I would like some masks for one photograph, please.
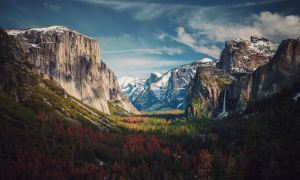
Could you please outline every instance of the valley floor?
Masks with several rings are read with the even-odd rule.
[[[224,119],[216,121],[209,119],[185,118],[180,111],[155,114],[144,114],[140,116],[108,116],[107,118],[115,127],[108,131],[100,131],[96,128],[72,122],[63,121],[58,117],[46,111],[37,111],[24,104],[16,102],[1,92],[0,97],[0,137],[1,147],[0,159],[1,163],[0,172],[1,179],[223,179],[297,179],[300,175],[300,125],[299,121],[300,113],[300,101],[293,101],[294,91],[284,91],[283,93],[275,95],[271,98],[251,105],[244,113],[234,114]]]

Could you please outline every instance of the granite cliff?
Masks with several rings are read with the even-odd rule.
[[[239,109],[243,103],[243,102],[251,100],[259,100],[263,98],[268,97],[273,94],[281,92],[285,88],[290,88],[294,85],[300,82],[300,39],[288,39],[281,42],[273,58],[267,63],[257,68],[253,73],[247,74],[242,75],[228,87],[228,101],[229,109],[234,110]]]
[[[26,55],[29,62],[33,64],[37,68],[39,72],[44,74],[59,83],[62,88],[69,94],[80,100],[84,103],[101,111],[106,113],[110,113],[109,107],[108,103],[109,103],[122,108],[131,113],[139,113],[122,93],[119,87],[116,76],[114,74],[101,60],[100,55],[99,42],[96,40],[88,37],[77,32],[61,26],[52,26],[50,27],[15,30],[6,30],[9,36],[13,38],[20,43]]]
[[[198,68],[195,77],[192,81],[187,101],[186,113],[190,116],[199,116],[200,112],[210,116],[215,117],[223,111],[242,111],[249,101],[256,101],[281,91],[285,88],[289,88],[295,84],[300,82],[300,43],[299,39],[290,39],[282,41],[279,46],[264,38],[255,37],[251,37],[250,41],[237,39],[227,41],[223,50],[219,61],[215,67],[203,68]]]

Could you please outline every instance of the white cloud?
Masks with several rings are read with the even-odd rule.
[[[244,12],[239,11],[241,7],[259,6],[269,4],[281,2],[286,0],[270,0],[232,4],[213,6],[199,6],[183,4],[175,4],[157,3],[137,1],[108,0],[77,0],[82,2],[95,4],[108,7],[116,11],[129,13],[134,19],[141,21],[150,20],[163,17],[170,18],[177,23],[187,28],[191,32],[187,33],[185,28],[181,27],[178,27],[176,36],[174,36],[164,33],[157,34],[157,38],[161,40],[171,39],[191,48],[196,52],[207,54],[213,57],[218,58],[222,49],[216,45],[219,43],[231,38],[237,38],[248,39],[252,35],[260,35],[277,42],[287,38],[297,38],[300,34],[300,20],[299,16],[293,15],[286,16],[281,14],[266,12],[262,12],[258,14],[253,14],[243,18]],[[118,51],[107,51],[103,53],[126,53],[131,52],[151,54],[181,54],[183,51],[177,48],[162,48],[148,49],[147,46],[142,46],[141,49],[130,49],[133,47],[140,47],[138,46],[129,46],[129,43],[123,43],[125,47],[119,49],[125,49]],[[241,15],[240,19],[235,16]]]
[[[276,13],[264,12],[244,18],[244,21],[235,23],[233,19],[237,16],[238,9],[242,7],[258,6],[282,2],[287,0],[266,0],[262,1],[241,3],[210,6],[204,6],[183,4],[159,3],[137,1],[115,0],[76,0],[88,3],[97,4],[102,6],[106,6],[120,12],[127,12],[133,16],[136,20],[143,21],[163,17],[168,17],[180,21],[179,23],[194,29],[195,30],[201,30],[201,34],[214,41],[222,42],[230,38],[239,38],[248,39],[250,35],[261,35],[276,41],[280,41],[286,38],[296,38],[299,34],[299,28],[300,24],[299,17],[294,15],[284,16]],[[164,39],[164,36],[161,36],[160,39]]]
[[[163,73],[167,71],[172,68],[176,67],[182,64],[182,61],[175,61],[164,59],[152,58],[133,56],[125,56],[121,57],[112,55],[114,56],[109,56],[105,58],[104,62],[115,72],[116,72],[118,77],[121,77],[125,75],[140,76],[146,76],[153,72],[158,72]]]
[[[269,38],[273,40],[280,41],[284,39],[291,38],[295,38],[300,37],[300,17],[295,15],[283,16],[276,13],[264,12],[263,12],[258,15],[255,16],[256,21],[254,23],[254,27],[260,31],[261,31],[262,35]]]
[[[165,47],[161,48],[156,48],[138,49],[132,49],[118,50],[106,51],[102,51],[102,54],[113,54],[126,53],[130,53],[134,52],[134,53],[151,54],[165,54],[172,55],[179,54],[183,54],[184,52],[183,50],[179,48],[169,47]]]
[[[197,52],[208,54],[214,57],[218,57],[221,50],[218,46],[212,44],[212,42],[219,43],[231,38],[237,38],[248,39],[252,35],[259,35],[264,36],[274,41],[280,41],[287,38],[295,38],[299,36],[300,28],[299,16],[284,16],[276,13],[264,12],[243,18],[245,14],[239,11],[241,7],[259,6],[264,5],[281,2],[287,0],[266,0],[262,1],[231,4],[212,6],[202,6],[183,4],[176,4],[156,3],[137,1],[131,1],[113,0],[109,1],[103,0],[77,0],[79,1],[86,2],[108,7],[117,11],[124,12],[128,12],[134,19],[141,21],[149,20],[162,17],[171,18],[179,24],[183,25],[192,31],[190,34],[186,33],[184,29],[179,27],[177,32],[177,36],[172,38],[175,40],[192,48]],[[163,40],[167,37],[164,33],[160,33],[157,37],[158,39]],[[243,20],[235,21],[240,14],[242,19]]]
[[[157,36],[158,39],[163,40],[165,39],[166,35],[162,33],[158,33]]]
[[[46,3],[43,3],[43,6],[47,8],[52,11],[56,11],[56,12],[62,9],[61,8],[61,7],[57,5],[48,3],[44,2]]]
[[[219,58],[221,50],[219,47],[212,45],[207,45],[205,40],[196,38],[194,37],[190,34],[185,31],[184,27],[179,27],[175,30],[177,31],[177,36],[175,37],[165,33],[158,34],[158,37],[163,36],[166,38],[167,37],[170,39],[187,46],[193,49],[194,51],[206,54],[215,58]]]
[[[128,12],[137,20],[141,21],[148,20],[164,16],[170,16],[174,14],[183,8],[189,7],[193,7],[192,6],[177,4],[166,4],[166,5],[158,3],[154,3],[137,1],[127,1],[109,0],[111,1],[105,0],[78,0],[76,1],[81,1],[87,3],[91,3],[109,7],[117,11],[124,12]]]
[[[188,21],[189,27],[196,31],[201,31],[203,35],[214,41],[218,41],[222,42],[228,39],[233,38],[237,38],[248,39],[252,35],[258,35],[263,36],[272,40],[278,42],[284,39],[291,38],[296,38],[300,36],[300,17],[293,15],[286,16],[280,15],[276,13],[266,12],[262,12],[252,16],[247,19],[252,21],[247,25],[236,23],[230,23],[228,24],[212,22],[208,23],[203,18],[199,16],[195,16]]]
[[[88,3],[96,4],[109,7],[117,11],[125,12],[129,12],[134,18],[141,21],[148,20],[161,17],[166,17],[168,16],[172,18],[176,15],[180,14],[185,16],[184,13],[190,14],[194,12],[198,12],[204,9],[222,9],[227,8],[225,9],[238,8],[244,7],[257,6],[271,4],[279,2],[286,1],[287,0],[267,0],[255,2],[238,3],[234,4],[230,4],[211,6],[202,6],[194,4],[190,5],[186,3],[160,3],[140,1],[136,0],[137,1],[123,0],[75,0]]]
[[[186,33],[184,28],[182,27],[178,27],[177,30],[177,36],[178,40],[184,43],[185,44],[191,45],[195,44],[195,40],[194,39],[190,34]]]

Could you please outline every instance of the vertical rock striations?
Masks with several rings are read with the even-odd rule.
[[[50,26],[52,27],[27,29],[21,30],[6,30],[9,35],[15,37],[22,45],[28,57],[28,60],[38,68],[40,72],[46,74],[51,78],[59,83],[66,91],[68,93],[79,99],[86,104],[99,110],[109,114],[108,101],[112,101],[116,100],[120,106],[129,112],[137,113],[137,111],[121,92],[116,78],[114,74],[100,59],[99,42],[96,40],[64,27],[60,26]]]

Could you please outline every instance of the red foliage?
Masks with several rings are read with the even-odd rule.
[[[1,172],[0,177],[4,179],[65,179],[69,179],[73,177],[80,178],[92,178],[102,179],[108,175],[107,170],[97,167],[93,164],[88,164],[86,163],[79,166],[75,166],[73,162],[64,160],[54,159],[50,158],[36,149],[32,149],[31,152],[24,152],[19,149],[13,153],[14,159],[6,159],[2,160],[1,165],[5,165],[5,167],[1,167],[1,170],[6,170]]]
[[[162,152],[164,157],[170,157],[171,153],[171,149],[170,151],[169,147],[164,147],[166,148],[163,148]]]
[[[126,139],[124,145],[123,143],[123,148],[126,152],[137,153],[143,153],[145,150],[145,138],[142,136],[128,136]]]
[[[148,164],[144,161],[141,162],[143,163],[139,165],[140,172],[142,173],[144,177],[148,176],[150,173]]]
[[[197,174],[200,179],[204,179],[204,178],[208,179],[209,172],[212,166],[213,156],[207,151],[209,150],[203,150],[199,153],[198,157],[198,161],[200,164],[198,166],[198,170]]]
[[[165,144],[165,141],[162,140],[156,137],[151,137],[147,144],[147,151],[150,152],[159,151],[157,150],[161,149],[161,145]]]
[[[113,133],[106,133],[99,131],[100,130],[85,127],[85,128],[75,124],[64,125],[63,123],[56,123],[54,128],[58,133],[68,137],[72,139],[81,144],[86,143],[90,144],[101,143],[113,142],[116,139],[122,138]]]
[[[51,118],[50,117],[46,112],[39,112],[37,115],[37,119],[43,121],[47,121]]]
[[[112,166],[112,172],[119,177],[124,175],[126,171],[126,165],[122,162],[115,162]]]

